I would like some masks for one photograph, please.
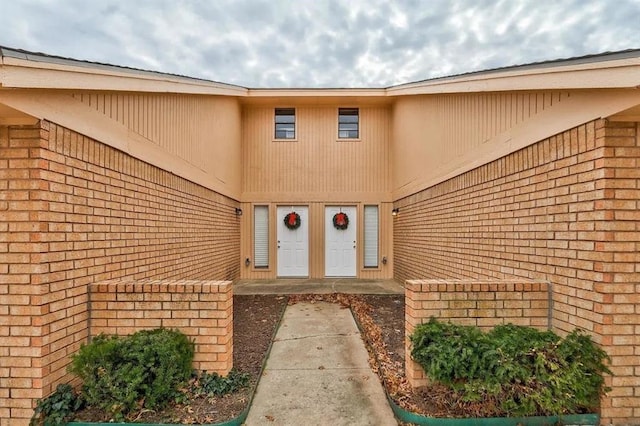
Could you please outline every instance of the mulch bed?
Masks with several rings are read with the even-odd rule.
[[[194,398],[185,404],[171,406],[161,411],[142,410],[127,420],[146,423],[170,423],[189,424],[218,423],[235,418],[246,408],[257,381],[277,326],[285,306],[303,301],[324,301],[338,303],[350,308],[354,314],[368,346],[371,367],[379,375],[392,399],[404,409],[429,416],[447,417],[492,416],[491,407],[479,404],[463,403],[447,389],[436,385],[421,389],[413,390],[406,380],[404,368],[405,353],[404,344],[404,295],[361,295],[327,294],[323,295],[306,295],[276,296],[270,295],[234,296],[234,368],[250,375],[250,385],[242,391],[222,397],[206,398]],[[76,415],[76,419],[82,421],[108,421],[104,414],[96,410],[86,409]]]
[[[143,423],[160,423],[193,424],[220,423],[237,417],[248,405],[252,392],[256,385],[273,336],[287,302],[287,297],[265,295],[263,296],[234,296],[234,354],[233,365],[236,370],[250,375],[250,382],[247,388],[235,393],[221,397],[203,398],[191,398],[188,403],[171,405],[160,411],[142,410],[134,414],[127,420]],[[97,422],[108,422],[109,418],[100,410],[88,408],[76,414],[76,421]]]

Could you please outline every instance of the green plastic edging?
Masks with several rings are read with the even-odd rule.
[[[272,336],[271,341],[264,357],[256,383],[251,393],[251,396],[247,405],[243,411],[235,418],[219,423],[203,424],[197,426],[242,426],[248,416],[260,379],[265,369],[266,363],[272,349],[273,342],[276,334],[279,329],[285,311],[288,304],[288,297],[286,302],[285,302],[281,311]],[[184,426],[183,424],[153,423],[117,422],[68,422],[66,426],[105,426],[124,425],[147,426]]]
[[[121,422],[123,423],[107,422],[69,422],[66,426],[103,426],[124,425],[147,426],[185,426],[181,424],[155,423],[130,423]],[[237,417],[221,423],[207,424],[203,424],[199,426],[241,426],[247,418],[250,406],[250,403]]]
[[[597,414],[585,414],[550,416],[516,417],[470,418],[437,418],[421,415],[405,410],[397,405],[387,393],[387,398],[394,414],[398,419],[404,422],[422,426],[547,426],[566,425],[599,426],[600,416]]]
[[[170,424],[164,423],[160,424],[154,423],[125,423],[103,422],[69,422],[66,426],[103,426],[124,425],[147,426],[185,426],[182,424]],[[249,409],[249,405],[240,415],[235,418],[221,423],[209,424],[203,424],[198,426],[241,426],[247,418]]]

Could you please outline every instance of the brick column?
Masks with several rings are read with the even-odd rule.
[[[603,195],[596,201],[595,212],[598,216],[596,228],[600,241],[596,243],[595,250],[599,256],[596,267],[601,279],[594,284],[593,291],[598,300],[593,309],[593,331],[600,336],[600,342],[612,359],[610,368],[614,374],[606,382],[612,389],[602,401],[602,414],[603,424],[638,424],[640,420],[640,221],[640,123],[614,123],[602,121],[597,136],[602,155],[597,161],[597,167],[604,169],[605,178],[598,182],[598,191]]]
[[[0,126],[0,256],[2,260],[0,264],[0,329],[0,425],[26,424],[31,416],[34,400],[43,396],[51,389],[48,379],[51,348],[49,336],[52,332],[48,324],[50,311],[46,295],[50,290],[46,276],[49,271],[46,258],[51,239],[47,222],[48,201],[42,196],[42,191],[47,189],[47,183],[42,179],[41,171],[47,162],[41,155],[46,144],[46,129],[40,130],[40,126]]]

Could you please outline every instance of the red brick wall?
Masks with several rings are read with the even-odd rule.
[[[640,148],[637,123],[613,123],[597,120],[567,131],[396,202],[401,211],[394,221],[394,257],[396,278],[400,280],[430,278],[501,278],[519,277],[548,281],[553,284],[553,325],[556,330],[566,332],[576,327],[589,331],[612,357],[612,392],[603,401],[603,421],[619,424],[640,422],[640,285],[640,212]]]
[[[121,280],[93,284],[89,285],[90,311],[90,334],[94,336],[103,333],[107,334],[128,335],[140,330],[160,328],[178,329],[191,338],[195,344],[194,368],[225,375],[232,369],[233,329],[232,281],[148,280],[137,281]]]
[[[87,288],[89,284],[114,279],[174,279],[229,280],[237,278],[239,269],[239,221],[234,212],[237,202],[131,157],[123,153],[52,123],[44,122],[35,127],[0,127],[0,286],[0,419],[31,417],[33,398],[45,397],[58,383],[70,380],[65,371],[69,356],[87,339]]]
[[[427,380],[422,367],[411,359],[411,346],[409,338],[417,325],[427,322],[432,317],[457,324],[478,326],[482,329],[489,329],[496,325],[509,323],[543,329],[549,328],[549,303],[550,289],[547,282],[535,282],[527,280],[448,280],[409,280],[405,282],[405,341],[406,357],[405,369],[408,382],[415,387],[425,385]]]

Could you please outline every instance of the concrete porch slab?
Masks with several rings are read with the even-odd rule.
[[[357,294],[404,294],[404,288],[401,284],[394,280],[375,280],[340,278],[310,279],[287,278],[285,279],[263,280],[241,280],[234,282],[233,289],[234,295],[244,295],[267,294],[283,295],[290,294],[329,294],[334,293]]]

